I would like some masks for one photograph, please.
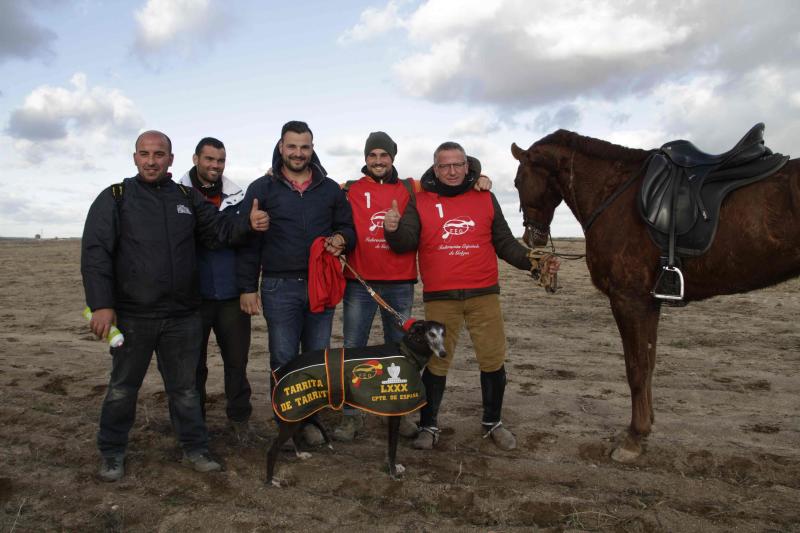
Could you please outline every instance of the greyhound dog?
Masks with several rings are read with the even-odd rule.
[[[332,349],[308,352],[300,355],[290,363],[273,372],[272,405],[278,419],[279,433],[267,453],[267,484],[281,486],[274,478],[275,465],[282,445],[292,437],[297,451],[297,432],[305,422],[321,426],[313,415],[324,408],[341,409],[344,404],[375,414],[388,417],[388,461],[389,475],[394,479],[405,470],[396,460],[400,416],[416,411],[425,405],[425,391],[419,375],[432,354],[442,358],[446,356],[444,346],[445,326],[435,321],[408,321],[403,327],[407,331],[400,342],[368,347]]]

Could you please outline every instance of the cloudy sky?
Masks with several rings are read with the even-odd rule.
[[[194,0],[0,0],[0,155],[7,187],[0,199],[0,236],[80,236],[89,204],[104,187],[134,174],[133,142],[140,130],[161,129],[173,137],[176,175],[189,169],[194,146],[202,136],[217,136],[227,145],[227,175],[244,187],[264,172],[283,123],[294,118],[310,122],[319,156],[332,177],[341,181],[358,177],[368,132],[386,130],[400,145],[395,164],[401,175],[418,177],[430,165],[432,150],[443,140],[457,140],[482,161],[515,234],[522,232],[513,180],[517,168],[509,148],[512,141],[524,147],[562,127],[629,146],[652,148],[675,138],[688,138],[709,152],[730,148],[755,122],[765,121],[767,143],[773,150],[797,156],[800,148],[800,4],[797,0],[742,1],[730,0],[609,1],[545,0],[366,0],[301,2]],[[557,213],[553,233],[560,236],[580,235],[580,228],[563,206]]]

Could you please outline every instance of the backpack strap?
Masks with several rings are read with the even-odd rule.
[[[112,196],[117,204],[121,201],[124,191],[124,181],[119,183],[113,184],[111,186],[111,192]]]

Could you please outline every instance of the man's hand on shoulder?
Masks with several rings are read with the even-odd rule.
[[[89,324],[91,331],[100,339],[106,338],[112,325],[116,324],[116,316],[114,308],[101,308],[95,310],[92,314]]]
[[[255,231],[262,232],[266,231],[269,227],[270,218],[266,211],[259,209],[258,199],[254,198],[252,207],[249,215],[251,228]]]
[[[481,174],[475,183],[474,188],[477,191],[487,191],[491,190],[492,185],[492,181],[487,175]]]
[[[401,216],[400,216],[398,204],[396,200],[392,200],[391,208],[387,211],[385,215],[383,224],[384,232],[394,232],[398,229]]]

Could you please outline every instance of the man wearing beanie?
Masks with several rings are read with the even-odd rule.
[[[392,308],[405,316],[410,316],[417,277],[416,254],[414,249],[398,254],[390,250],[383,234],[383,218],[388,210],[394,208],[402,212],[416,191],[420,190],[419,183],[411,178],[400,180],[393,164],[397,151],[397,145],[387,133],[380,131],[369,134],[364,147],[365,165],[362,169],[363,177],[344,184],[352,210],[358,244],[347,258],[349,264]],[[343,303],[343,334],[345,347],[367,346],[373,321],[378,305],[348,269],[344,269],[347,282]],[[333,438],[343,441],[351,441],[363,426],[363,415],[357,409],[345,408],[342,422],[334,429]],[[390,313],[381,308],[384,343],[399,342],[404,333]],[[400,434],[406,437],[414,437],[418,428],[404,417],[400,426]],[[491,188],[491,181],[483,175],[480,185],[485,189]]]
[[[402,254],[418,250],[426,319],[439,321],[446,326],[446,358],[430,359],[421,379],[425,385],[427,404],[420,410],[420,431],[413,445],[419,449],[431,449],[437,442],[439,435],[437,415],[444,395],[447,374],[462,327],[465,323],[472,341],[479,366],[483,413],[482,418],[483,438],[490,438],[502,451],[516,448],[516,437],[502,424],[501,415],[506,379],[504,366],[506,345],[499,295],[497,256],[519,269],[528,270],[532,268],[527,249],[516,240],[510,230],[497,200],[492,193],[480,194],[471,189],[480,172],[480,161],[467,155],[458,143],[445,142],[434,152],[434,164],[421,178],[422,189],[402,211],[393,207],[384,216],[385,237],[394,252]]]

